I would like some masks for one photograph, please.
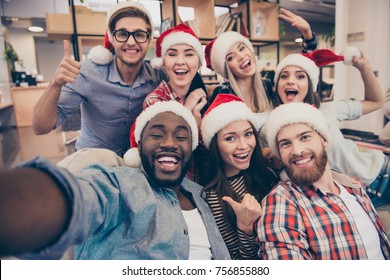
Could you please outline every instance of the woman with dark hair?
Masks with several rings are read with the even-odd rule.
[[[261,119],[249,109],[240,98],[231,94],[219,94],[206,112],[202,120],[201,131],[204,144],[209,151],[207,170],[204,183],[204,191],[205,199],[211,208],[221,234],[230,252],[232,259],[258,259],[258,245],[255,241],[254,225],[261,214],[261,207],[259,203],[276,182],[277,178],[273,172],[267,168],[266,163],[263,157],[259,137],[257,132],[261,124]]]
[[[308,55],[304,54],[292,54],[284,58],[277,67],[275,76],[278,104],[296,102],[304,102],[316,106],[324,115],[331,132],[331,144],[327,151],[328,158],[332,169],[357,178],[365,184],[375,207],[390,203],[390,181],[386,179],[390,173],[390,158],[380,151],[371,149],[365,150],[359,149],[354,141],[344,138],[340,128],[340,122],[357,119],[382,107],[384,103],[384,94],[367,58],[357,49],[353,47],[348,47],[342,56],[334,54],[332,51],[324,49],[317,50]],[[337,61],[343,61],[348,65],[353,65],[360,73],[364,87],[364,98],[360,100],[351,99],[320,103],[315,91],[319,80],[319,67]]]

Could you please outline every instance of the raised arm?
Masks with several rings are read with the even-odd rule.
[[[302,46],[304,51],[309,50],[313,50],[317,48],[317,44],[315,36],[311,29],[311,28],[308,22],[303,18],[286,9],[282,8],[280,10],[279,18],[280,18],[288,22],[294,27],[298,29],[302,34],[303,38]]]
[[[38,250],[57,241],[61,234],[67,227],[71,215],[70,204],[66,196],[51,177],[44,173],[38,170],[29,168],[21,168],[0,173],[0,256],[5,256],[18,254]]]
[[[80,71],[81,63],[72,59],[70,45],[69,41],[64,40],[64,56],[59,65],[49,85],[35,106],[33,113],[33,122],[32,127],[35,134],[40,135],[49,133],[53,128],[57,121],[57,106],[61,92],[62,86],[69,82],[69,83],[73,83]]]
[[[364,115],[379,109],[383,107],[384,103],[384,94],[378,81],[373,72],[368,60],[365,58],[363,53],[361,51],[361,58],[355,58],[352,60],[353,66],[357,68],[360,72],[364,85],[364,99],[362,102],[362,111]]]

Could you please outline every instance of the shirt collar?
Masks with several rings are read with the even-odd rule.
[[[347,187],[355,189],[362,187],[362,186],[361,182],[357,179],[344,174],[339,173],[333,170],[332,169],[332,174],[333,180],[337,182],[345,187]],[[291,186],[292,185],[301,192],[306,195],[306,196],[311,198],[318,191],[319,191],[325,195],[327,194],[324,192],[312,185],[307,187],[299,186],[296,185],[291,182],[286,173],[284,173],[284,177],[282,178],[287,179],[286,184]]]
[[[133,86],[138,86],[148,81],[152,80],[156,80],[157,78],[151,66],[145,61],[143,61],[142,64],[141,68],[140,73],[134,82]],[[122,80],[116,65],[116,55],[115,57],[111,62],[109,68],[108,81],[114,83],[119,83],[122,85],[128,85]]]

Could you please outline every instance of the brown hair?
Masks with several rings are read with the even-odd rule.
[[[119,10],[117,11],[112,15],[108,24],[109,30],[111,33],[115,30],[115,26],[118,21],[122,18],[127,17],[133,17],[140,18],[144,19],[148,26],[148,27],[147,31],[151,33],[152,29],[152,24],[150,20],[149,15],[144,11],[136,7],[130,6],[132,7],[127,7]]]

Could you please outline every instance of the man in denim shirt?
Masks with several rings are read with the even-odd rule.
[[[105,47],[99,46],[91,50],[89,59],[81,63],[72,59],[69,41],[64,41],[64,56],[48,87],[34,108],[33,121],[33,132],[39,135],[48,133],[53,129],[63,124],[64,120],[76,110],[81,109],[81,131],[76,143],[76,149],[89,148],[102,148],[111,150],[121,156],[129,149],[129,130],[136,117],[140,114],[145,96],[158,86],[164,75],[154,69],[144,59],[152,40],[153,24],[150,15],[143,5],[132,1],[125,1],[114,6],[108,13],[107,28]],[[111,51],[116,54],[112,55]]]
[[[97,164],[83,170],[76,175],[38,158],[17,169],[7,171],[0,175],[0,256],[15,255],[24,258],[45,259],[60,258],[68,247],[75,244],[75,259],[230,259],[229,253],[206,203],[200,196],[201,186],[184,178],[190,165],[192,152],[198,144],[198,131],[195,119],[189,110],[176,101],[156,102],[137,118],[135,135],[138,142],[142,165],[141,170],[123,166],[110,168]]]

